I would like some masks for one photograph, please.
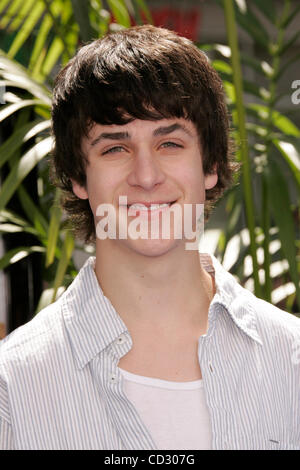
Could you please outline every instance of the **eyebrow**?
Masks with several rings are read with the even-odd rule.
[[[109,133],[102,133],[98,136],[91,142],[91,146],[95,146],[97,144],[102,140],[127,140],[131,138],[130,134],[127,132],[113,132]],[[192,134],[183,124],[175,123],[169,126],[162,126],[158,128],[153,131],[153,136],[162,136],[167,135],[177,130],[182,130],[192,138]]]
[[[175,123],[169,126],[157,128],[153,133],[154,136],[161,136],[166,135],[175,131],[176,130],[181,130],[183,131],[191,137],[192,137],[192,135],[190,131],[183,125],[178,123]]]

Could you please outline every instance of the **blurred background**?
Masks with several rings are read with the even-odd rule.
[[[61,194],[49,184],[48,162],[52,144],[50,133],[51,92],[55,75],[84,42],[100,37],[108,31],[145,23],[167,27],[190,39],[207,54],[212,64],[222,77],[232,120],[232,134],[237,146],[236,160],[242,164],[242,170],[234,185],[218,203],[206,228],[200,250],[214,254],[240,283],[260,297],[299,317],[300,309],[300,208],[300,5],[298,0],[171,0],[0,0],[0,338],[29,320],[45,306],[55,300],[68,286],[88,256],[93,255],[93,247],[74,239],[58,203]]]

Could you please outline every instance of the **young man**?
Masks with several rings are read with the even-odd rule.
[[[64,207],[72,217],[76,228],[86,240],[95,240],[96,257],[88,260],[66,292],[57,301],[2,341],[0,352],[0,448],[13,449],[300,449],[299,370],[299,320],[259,299],[238,285],[214,258],[187,247],[189,237],[183,229],[189,222],[192,233],[199,234],[199,208],[214,201],[230,183],[233,170],[227,113],[221,82],[205,56],[189,41],[165,29],[143,26],[108,35],[83,47],[57,77],[53,102],[54,166],[55,176],[65,195]],[[163,236],[162,219],[167,220],[168,237]],[[103,209],[112,208],[114,213],[109,219]],[[160,229],[153,237],[152,227]]]

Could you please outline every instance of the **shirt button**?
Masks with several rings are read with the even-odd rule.
[[[115,374],[110,374],[110,375],[109,379],[110,383],[116,383],[117,381],[117,375]]]
[[[128,341],[127,340],[127,339],[125,334],[121,334],[118,338],[117,337],[116,344],[120,345]]]

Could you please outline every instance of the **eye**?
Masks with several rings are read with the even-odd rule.
[[[121,152],[125,150],[122,146],[115,146],[111,148],[103,152],[102,151],[102,155],[111,154]]]
[[[183,146],[171,141],[168,141],[163,143],[162,142],[161,147],[166,148],[183,148]]]

